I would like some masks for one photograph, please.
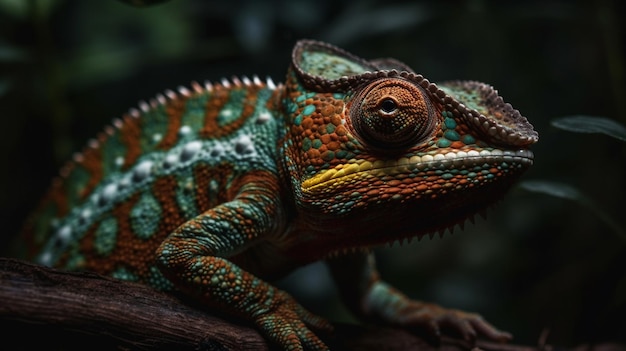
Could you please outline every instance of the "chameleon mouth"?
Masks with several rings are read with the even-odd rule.
[[[473,150],[469,151],[455,151],[446,153],[418,155],[390,160],[378,160],[374,161],[358,160],[326,170],[304,181],[301,186],[303,192],[316,192],[320,190],[327,191],[333,188],[338,187],[349,182],[370,177],[381,177],[403,174],[410,178],[427,175],[438,175],[444,178],[449,176],[453,176],[452,171],[472,177],[473,173],[488,173],[495,167],[513,169],[517,168],[524,169],[532,165],[534,156],[531,150],[525,149],[514,151],[495,149],[478,151]]]

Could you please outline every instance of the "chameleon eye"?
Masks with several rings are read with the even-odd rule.
[[[403,79],[395,78],[389,78],[372,82],[356,95],[351,105],[349,117],[349,124],[355,133],[362,141],[375,147],[390,148],[403,148],[415,145],[423,141],[433,133],[436,122],[434,109],[426,93],[421,87]]]
[[[390,114],[394,113],[397,109],[397,104],[393,98],[387,98],[383,100],[382,100],[381,104],[380,109],[381,114]]]

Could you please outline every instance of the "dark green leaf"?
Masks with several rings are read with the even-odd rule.
[[[519,184],[522,188],[532,192],[541,193],[555,197],[562,198],[574,201],[588,209],[602,220],[607,226],[611,228],[613,232],[626,242],[626,232],[617,221],[616,221],[588,197],[577,189],[569,185],[563,183],[550,181],[536,180],[534,181],[524,181]]]
[[[555,127],[572,132],[585,133],[601,133],[626,142],[626,127],[615,121],[604,117],[600,117],[576,115],[577,116],[568,116],[552,120],[551,124]]]
[[[581,203],[585,203],[589,201],[582,193],[575,188],[569,185],[562,183],[558,182],[546,181],[524,181],[520,183],[521,187],[529,191],[550,195],[555,197],[568,199],[577,201]]]

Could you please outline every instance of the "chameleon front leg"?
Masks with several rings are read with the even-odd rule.
[[[498,341],[507,341],[511,339],[511,335],[506,332],[500,331],[484,320],[480,315],[452,309],[447,309],[434,304],[413,300],[380,279],[379,274],[375,267],[374,255],[370,253],[354,253],[354,254],[336,257],[327,261],[334,279],[339,289],[343,299],[352,312],[363,320],[397,326],[413,330],[425,330],[434,340],[439,340],[442,329],[459,334],[467,341],[474,342],[479,335]]]
[[[277,190],[267,184],[247,183],[233,200],[213,208],[183,224],[167,237],[157,250],[157,263],[161,271],[180,290],[206,304],[240,316],[252,321],[269,338],[287,350],[327,350],[326,345],[308,328],[331,329],[330,324],[321,318],[312,314],[299,305],[291,296],[241,268],[227,259],[244,250],[256,241],[266,238],[275,231],[282,217]]]

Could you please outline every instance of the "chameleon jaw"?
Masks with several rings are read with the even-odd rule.
[[[339,184],[366,178],[370,176],[378,177],[402,174],[415,174],[430,171],[440,171],[465,169],[470,170],[475,167],[487,164],[514,164],[526,168],[532,165],[534,156],[531,150],[525,149],[513,151],[493,149],[478,151],[473,150],[467,151],[453,151],[446,153],[417,155],[395,159],[370,161],[364,159],[341,165],[324,171],[304,181],[301,186],[303,193],[314,193],[332,188]]]

